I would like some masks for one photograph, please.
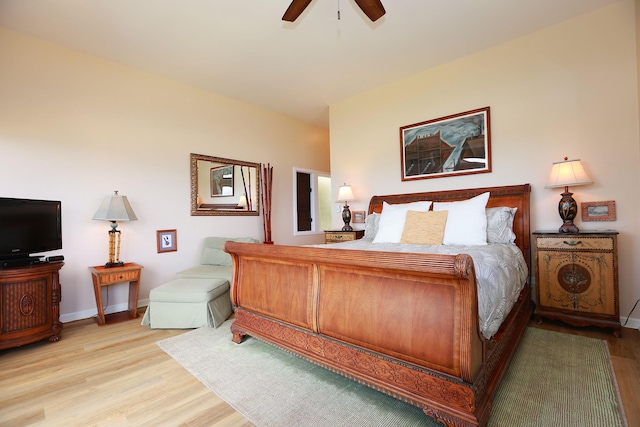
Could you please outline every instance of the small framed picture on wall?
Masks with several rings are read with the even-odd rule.
[[[365,211],[353,211],[352,214],[352,222],[355,223],[365,223],[366,213]]]
[[[583,202],[581,205],[582,221],[616,221],[617,218],[615,201],[598,201],[596,202]]]
[[[157,230],[157,252],[160,253],[166,252],[177,251],[177,232],[174,228],[173,230]]]

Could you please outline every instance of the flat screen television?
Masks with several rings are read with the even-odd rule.
[[[62,245],[61,201],[8,198],[0,198],[0,268],[11,264],[2,261],[10,261],[27,260],[24,264],[28,264],[30,260],[35,263],[40,257],[31,255],[61,249]]]

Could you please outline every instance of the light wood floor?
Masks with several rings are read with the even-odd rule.
[[[251,425],[248,421],[210,391],[159,348],[154,342],[185,332],[177,330],[154,330],[141,326],[139,319],[101,327],[88,319],[63,325],[62,340],[56,343],[44,341],[13,349],[0,350],[0,426],[7,426],[209,426],[222,427]],[[609,342],[613,363],[630,426],[640,426],[640,331],[624,328],[622,340],[616,339],[609,333],[596,329],[576,329],[566,327],[559,323],[546,322],[539,327],[605,339]]]

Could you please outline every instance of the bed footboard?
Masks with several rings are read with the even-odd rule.
[[[467,255],[436,255],[343,250],[327,248],[261,245],[227,242],[224,249],[232,255],[234,269],[231,295],[237,316],[231,327],[235,342],[240,343],[245,335],[251,335],[291,351],[313,362],[422,408],[429,415],[449,425],[484,425],[488,418],[487,408],[478,408],[478,402],[491,403],[485,396],[487,379],[484,367],[487,343],[479,332],[475,274],[472,259]]]

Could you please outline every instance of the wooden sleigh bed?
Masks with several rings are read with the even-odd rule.
[[[488,423],[496,391],[529,320],[532,308],[529,286],[526,282],[516,302],[497,332],[488,340],[479,330],[478,299],[474,262],[468,254],[453,255],[347,250],[325,247],[266,245],[226,242],[225,249],[233,258],[232,301],[235,307],[235,320],[231,327],[234,342],[241,343],[247,334],[292,352],[312,362],[421,408],[427,415],[448,426],[483,426]],[[491,193],[487,207],[516,207],[513,228],[517,243],[528,265],[530,261],[529,201],[530,186],[524,185],[383,196],[374,196],[370,202],[368,214],[382,211],[383,201],[393,204],[424,200],[449,202],[469,199],[487,191]]]

